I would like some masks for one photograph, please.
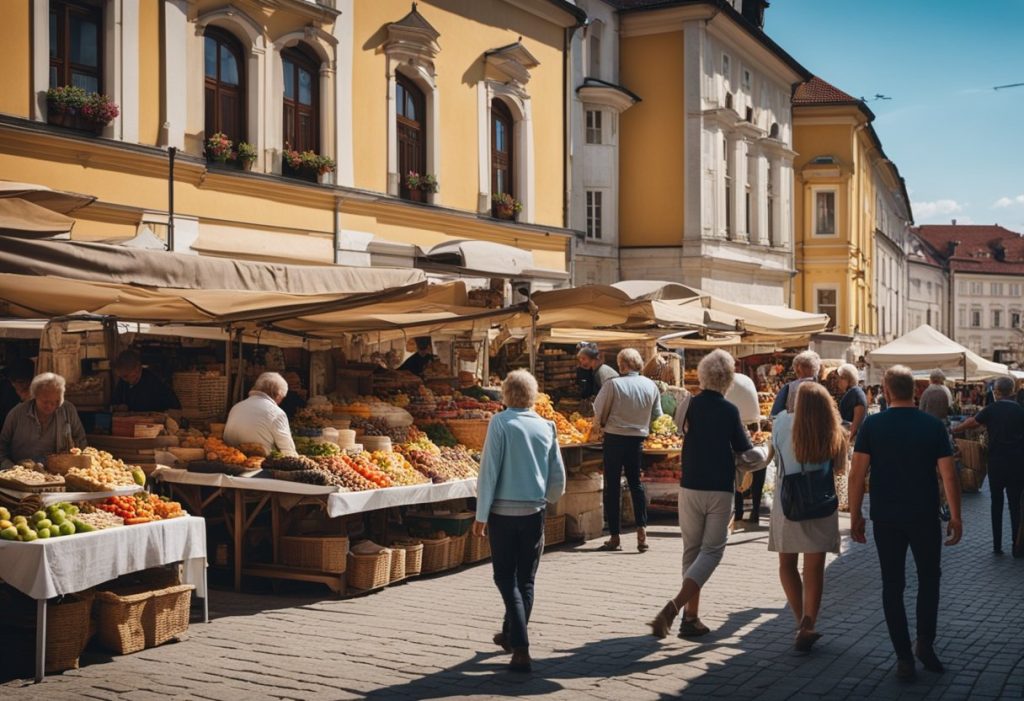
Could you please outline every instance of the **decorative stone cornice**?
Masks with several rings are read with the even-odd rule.
[[[390,56],[404,56],[413,58],[426,63],[431,63],[440,50],[437,40],[441,34],[418,12],[417,3],[413,2],[411,11],[401,19],[387,25],[387,39],[383,46],[384,52]]]
[[[521,39],[514,43],[485,52],[486,75],[489,79],[523,88],[530,79],[530,70],[540,65],[539,61],[522,45]]]

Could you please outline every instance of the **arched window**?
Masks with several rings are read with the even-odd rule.
[[[491,167],[492,173],[491,186],[492,194],[508,194],[515,197],[514,186],[513,130],[514,122],[511,112],[506,104],[501,99],[494,99],[492,103],[491,116]]]
[[[421,175],[427,171],[426,148],[426,101],[423,93],[411,80],[398,73],[396,81],[396,111],[398,151],[398,160],[401,197],[409,199],[410,194],[406,184],[406,177],[411,170]]]
[[[287,147],[300,152],[310,150],[319,153],[319,127],[318,123],[319,101],[319,61],[307,47],[299,46],[282,51],[284,87],[283,102],[283,140]]]
[[[216,133],[223,133],[236,144],[247,139],[245,105],[245,94],[244,55],[241,44],[232,34],[219,28],[208,27],[204,33],[205,113],[205,133],[207,138]]]

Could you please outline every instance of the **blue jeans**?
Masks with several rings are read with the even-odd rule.
[[[637,529],[647,526],[646,495],[644,486],[640,478],[644,437],[605,434],[603,445],[604,491],[603,497],[604,513],[610,535],[615,536],[620,535],[621,525],[621,478],[624,471],[631,495]]]
[[[529,646],[527,627],[531,615],[534,596],[534,582],[544,544],[545,510],[526,516],[507,516],[491,513],[488,520],[489,541],[492,549],[493,578],[505,604],[505,614],[502,629],[510,648],[524,648]]]

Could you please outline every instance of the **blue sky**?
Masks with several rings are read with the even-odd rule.
[[[765,31],[810,71],[855,97],[865,97],[876,115],[875,126],[888,156],[895,161],[906,181],[917,223],[948,223],[954,217],[960,223],[999,224],[1024,234],[1024,87],[993,91],[993,86],[1024,82],[1024,0],[772,0],[766,14]],[[876,94],[891,96],[891,100],[872,100]]]

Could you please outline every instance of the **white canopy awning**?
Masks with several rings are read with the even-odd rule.
[[[890,343],[867,353],[866,359],[869,364],[869,379],[873,382],[879,382],[884,369],[897,364],[906,366],[914,370],[942,369],[952,380],[980,381],[1009,374],[1008,366],[985,359],[947,337],[929,325],[925,324]]]

